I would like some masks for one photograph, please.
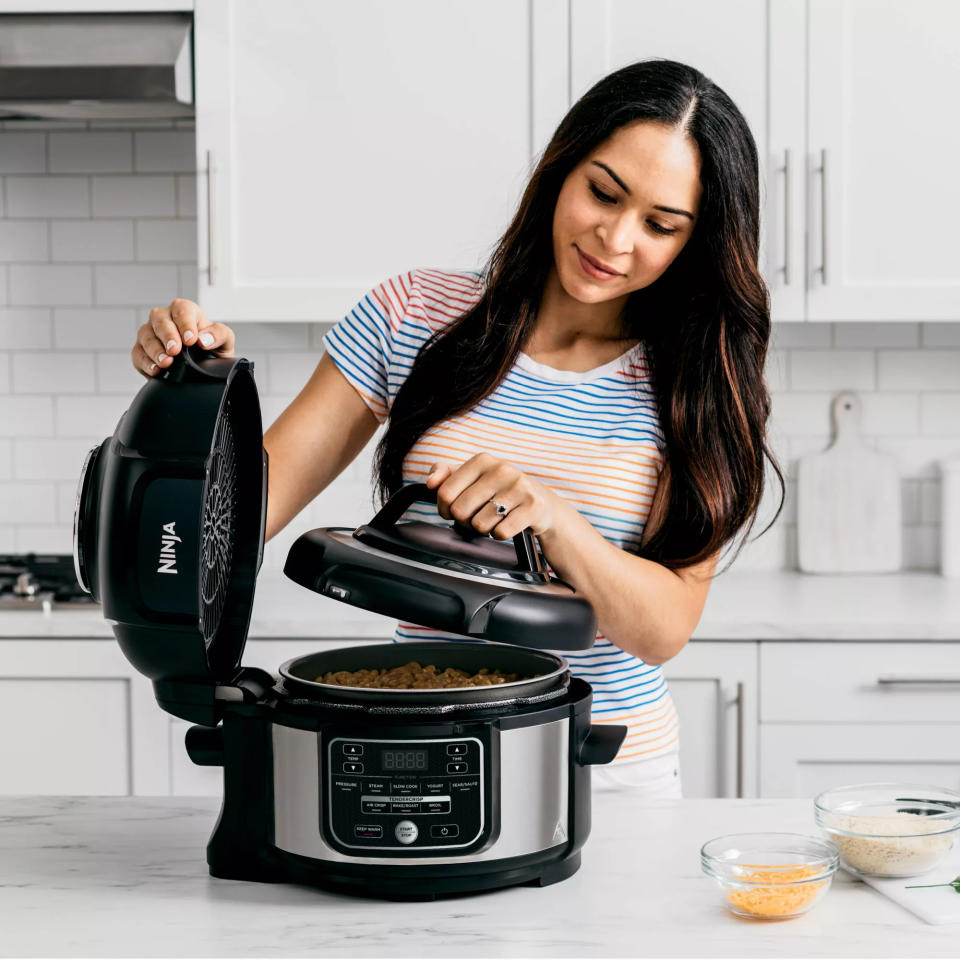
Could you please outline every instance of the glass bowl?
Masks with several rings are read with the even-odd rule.
[[[826,894],[838,865],[838,849],[832,842],[793,833],[745,833],[722,836],[706,843],[701,850],[701,865],[704,872],[715,880],[722,893],[725,905],[737,916],[753,919],[782,920],[805,914]]]
[[[878,877],[910,877],[922,874],[936,867],[956,845],[960,823],[960,793],[946,788],[905,783],[874,783],[845,786],[823,792],[814,801],[814,816],[819,827],[839,848],[843,865],[855,874]]]

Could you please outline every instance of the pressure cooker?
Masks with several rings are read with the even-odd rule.
[[[353,606],[456,634],[470,641],[376,643],[326,649],[286,661],[275,672],[241,663],[263,551],[268,468],[252,362],[187,347],[164,373],[144,384],[109,437],[89,451],[79,483],[74,524],[74,557],[79,583],[99,601],[126,658],[151,680],[159,707],[193,724],[186,733],[185,748],[193,763],[223,768],[223,804],[206,852],[211,876],[238,880],[293,882],[388,899],[427,899],[519,884],[544,886],[576,872],[590,828],[590,766],[612,761],[627,731],[623,726],[591,722],[592,687],[572,674],[559,651],[588,649],[596,636],[595,615],[586,600],[549,570],[530,529],[503,543],[464,525],[402,520],[414,502],[436,503],[436,492],[417,482],[399,488],[367,525],[310,529],[292,543],[283,573],[305,589]],[[495,669],[509,675],[505,682],[452,688],[394,689],[331,682],[338,671],[385,670],[412,662],[474,674]]]

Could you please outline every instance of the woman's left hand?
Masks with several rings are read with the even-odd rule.
[[[460,465],[434,464],[425,484],[431,489],[437,489],[437,503],[439,515],[448,520],[455,519],[499,540],[509,540],[528,526],[538,537],[555,530],[571,513],[579,516],[575,508],[545,485],[531,478],[509,463],[485,453],[479,453]],[[499,516],[492,500],[507,508],[507,513]]]

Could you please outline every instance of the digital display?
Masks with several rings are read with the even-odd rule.
[[[424,771],[428,769],[428,751],[421,749],[401,749],[399,750],[383,750],[382,755],[382,765],[384,771]]]

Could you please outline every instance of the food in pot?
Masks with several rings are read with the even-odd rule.
[[[855,870],[867,874],[881,876],[907,876],[922,873],[936,865],[953,847],[955,842],[957,821],[953,819],[932,821],[912,813],[898,812],[883,816],[828,814],[822,825],[839,848],[844,862]]]
[[[441,671],[434,665],[421,666],[417,661],[411,661],[404,665],[388,669],[363,669],[355,671],[342,671],[328,672],[316,678],[316,682],[347,686],[399,689],[423,689],[456,688],[496,685],[531,678],[521,677],[515,673],[505,673],[498,669],[483,668],[474,674],[455,668],[449,667]]]

